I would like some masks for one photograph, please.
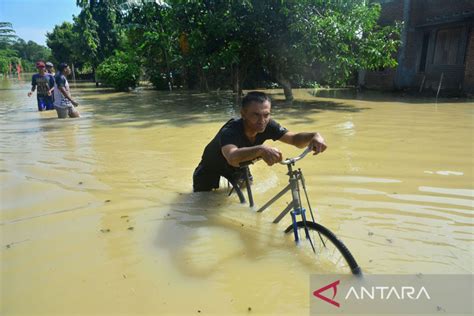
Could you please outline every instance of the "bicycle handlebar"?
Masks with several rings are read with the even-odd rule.
[[[309,147],[307,147],[300,155],[293,158],[289,158],[278,163],[285,165],[292,164],[299,160],[303,159],[308,153],[312,151],[313,150]],[[239,165],[241,168],[246,167],[262,159],[262,157],[259,157],[252,160],[250,160],[239,163]]]
[[[300,155],[293,158],[289,158],[278,163],[285,165],[292,164],[297,161],[303,159],[308,153],[312,151],[313,150],[309,147],[307,147]]]

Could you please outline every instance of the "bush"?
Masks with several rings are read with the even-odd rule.
[[[149,80],[157,90],[168,90],[169,88],[168,83],[168,79],[166,73],[162,72],[158,69],[148,69],[146,72],[149,78]]]
[[[9,65],[10,63],[8,59],[2,56],[0,56],[0,74],[2,74],[6,75],[9,71]]]
[[[134,56],[128,53],[120,51],[115,53],[115,55],[104,60],[97,68],[97,76],[99,81],[114,88],[119,91],[127,91],[131,88],[135,88],[139,84],[140,70],[140,63]]]

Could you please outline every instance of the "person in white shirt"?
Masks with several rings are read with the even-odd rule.
[[[69,86],[66,76],[71,73],[69,66],[65,63],[61,63],[58,68],[58,71],[55,76],[54,103],[58,116],[58,118],[67,118],[67,116],[72,117],[70,118],[80,117],[80,113],[74,108],[79,105],[72,97],[70,93]]]

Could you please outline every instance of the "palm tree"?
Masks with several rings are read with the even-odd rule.
[[[15,34],[15,32],[12,27],[12,24],[8,22],[0,22],[0,43],[3,44],[11,43],[13,39],[17,38],[17,36]]]

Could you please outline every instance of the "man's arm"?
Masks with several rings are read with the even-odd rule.
[[[31,91],[28,92],[28,97],[29,97],[33,94],[36,89],[36,86],[34,85],[32,85]]]
[[[316,132],[310,133],[304,132],[300,133],[286,132],[279,140],[285,143],[293,145],[299,148],[302,148],[307,146],[311,146],[313,151],[315,155],[323,152],[326,150],[327,146],[324,139],[320,134]]]
[[[34,76],[32,78],[32,86],[31,91],[28,92],[28,97],[30,97],[36,89],[36,80]]]
[[[78,106],[78,103],[74,100],[72,98],[68,91],[67,92],[65,88],[63,87],[65,86],[58,86],[58,88],[62,94],[63,94],[65,98],[69,99],[74,106]]]
[[[49,84],[50,89],[48,91],[48,96],[51,96],[54,90],[54,85],[55,81],[53,77],[53,76],[50,75]]]
[[[264,145],[260,145],[256,146],[239,148],[235,145],[229,144],[222,147],[221,150],[223,155],[231,166],[239,167],[239,163],[261,157],[268,165],[272,165],[282,160],[282,155],[280,151],[276,148],[269,147]]]

